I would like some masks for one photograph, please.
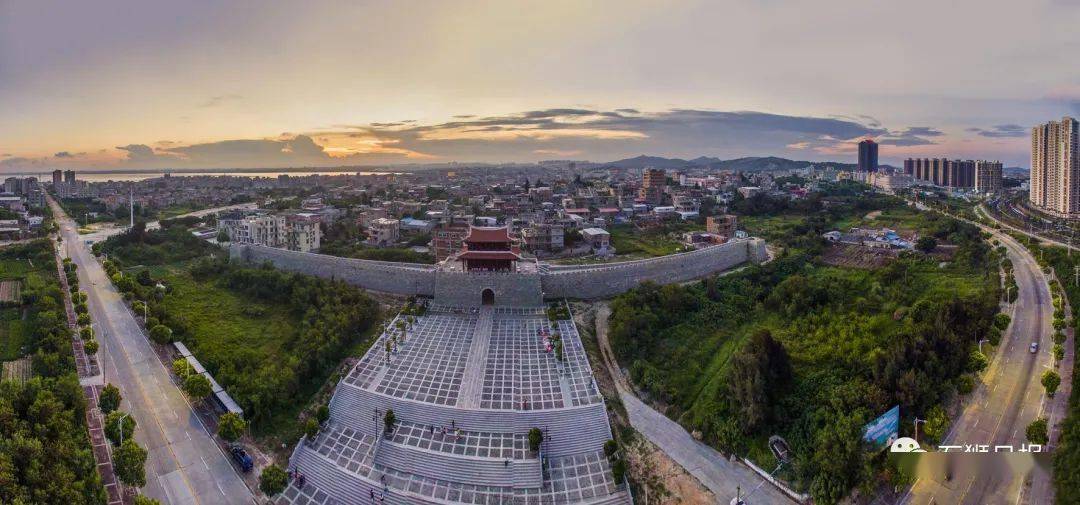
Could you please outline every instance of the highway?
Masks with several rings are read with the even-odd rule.
[[[987,444],[1020,446],[1026,442],[1026,426],[1040,416],[1046,416],[1044,392],[1039,379],[1044,371],[1052,366],[1051,339],[1053,306],[1047,280],[1028,251],[1008,235],[983,227],[1004,245],[1013,264],[1020,295],[1012,311],[1012,323],[1004,334],[995,356],[983,377],[983,383],[976,389],[942,445]],[[956,465],[951,481],[943,476],[919,479],[902,502],[914,504],[981,504],[1052,503],[1052,492],[1047,471],[1038,468],[1031,472],[1002,466],[997,472],[970,464]],[[992,454],[975,455],[987,461],[1005,461]],[[1038,341],[1038,353],[1029,352],[1030,343]]]
[[[100,346],[98,355],[105,381],[119,386],[123,397],[122,409],[132,414],[137,421],[136,440],[149,452],[146,466],[146,485],[141,493],[169,504],[234,504],[255,503],[252,495],[230,462],[201,423],[142,333],[130,311],[84,243],[85,238],[78,235],[76,226],[51,197],[49,201],[63,238],[62,251],[77,265],[81,289],[88,293],[88,306]]]

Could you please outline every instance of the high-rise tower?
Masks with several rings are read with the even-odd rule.
[[[1059,122],[1049,122],[1032,128],[1032,142],[1029,199],[1032,204],[1052,214],[1069,217],[1080,217],[1080,159],[1078,159],[1078,132],[1080,125],[1076,120],[1070,117],[1065,117]]]

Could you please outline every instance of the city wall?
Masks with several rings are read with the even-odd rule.
[[[496,305],[541,305],[543,299],[569,298],[588,299],[611,297],[628,290],[645,281],[664,283],[689,281],[731,268],[746,262],[760,263],[766,259],[764,240],[754,238],[735,241],[689,252],[641,260],[589,265],[547,265],[541,268],[541,273],[468,273],[437,270],[436,266],[344,258],[245,244],[230,245],[230,257],[254,263],[269,262],[283,270],[341,280],[367,289],[394,294],[432,296],[441,304],[464,306],[480,306],[482,290],[490,289],[494,292]]]

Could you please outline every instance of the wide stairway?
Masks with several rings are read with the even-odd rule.
[[[494,309],[490,306],[484,306],[479,309],[479,315],[473,334],[460,391],[457,402],[457,406],[462,408],[475,409],[480,407],[488,350],[491,339]]]

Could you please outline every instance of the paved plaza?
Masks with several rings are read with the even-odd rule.
[[[299,443],[289,464],[306,476],[302,489],[295,480],[277,502],[287,504],[450,503],[513,504],[629,503],[630,497],[623,484],[615,482],[602,446],[611,436],[605,409],[574,323],[570,320],[549,321],[544,307],[455,307],[432,305],[401,335],[396,318],[338,386],[331,404],[331,418],[317,438]],[[538,452],[529,447],[528,430],[539,427],[546,436]],[[387,408],[394,410],[397,421],[392,432],[386,434],[381,422]],[[557,358],[553,338],[562,338],[563,360]]]

